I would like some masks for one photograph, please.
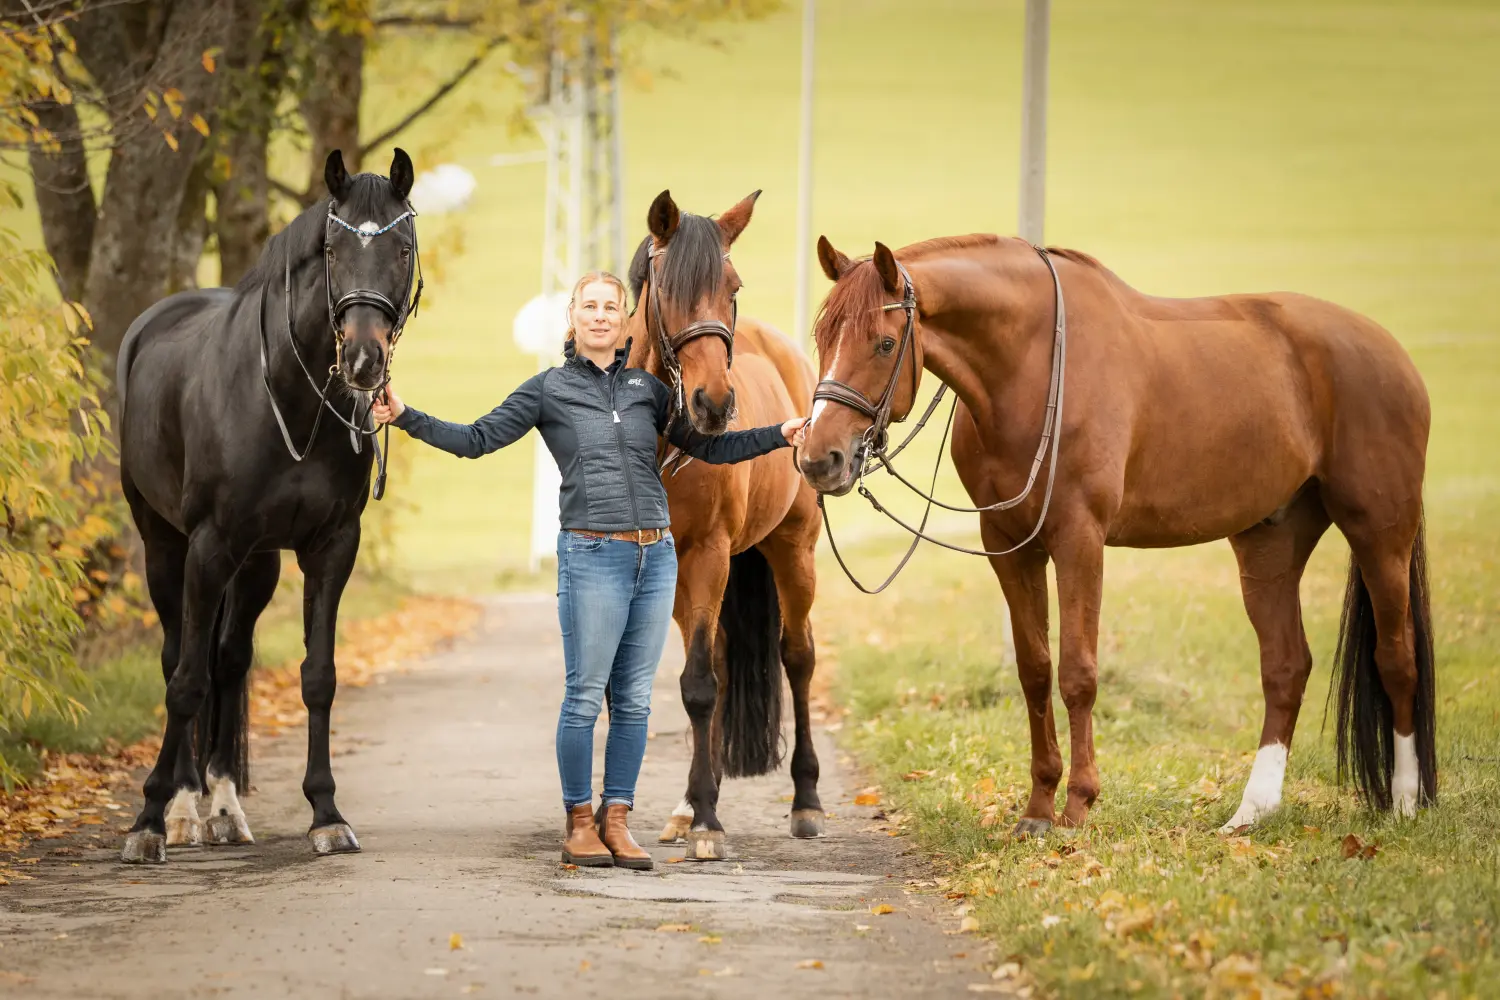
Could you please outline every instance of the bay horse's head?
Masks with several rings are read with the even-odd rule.
[[[649,236],[641,243],[630,266],[630,282],[654,363],[680,403],[694,430],[711,435],[725,432],[735,413],[735,396],[730,377],[737,293],[743,285],[730,259],[730,247],[749,223],[759,191],[755,191],[715,219],[681,212],[668,191],[662,191],[648,210]]]
[[[871,260],[852,260],[834,248],[825,237],[819,237],[818,258],[824,273],[836,284],[819,313],[814,330],[820,365],[820,380],[800,456],[800,470],[809,485],[820,492],[841,495],[852,489],[871,450],[882,448],[889,424],[904,419],[914,404],[921,375],[922,359],[915,288],[907,271],[884,244],[877,243]]]
[[[412,161],[404,150],[396,148],[388,179],[375,174],[348,175],[339,149],[330,153],[325,164],[325,181],[330,197],[324,229],[324,251],[330,321],[338,344],[338,369],[344,381],[355,390],[374,391],[386,383],[391,355],[406,320],[415,305],[412,295],[415,286],[420,298],[415,217],[407,199],[414,181]]]

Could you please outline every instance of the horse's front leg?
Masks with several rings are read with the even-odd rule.
[[[166,686],[167,723],[158,759],[144,785],[145,803],[122,848],[121,858],[124,863],[162,863],[166,861],[167,833],[167,807],[179,787],[193,806],[200,792],[191,749],[193,724],[210,686],[209,669],[213,645],[217,642],[216,625],[219,603],[238,565],[216,529],[206,525],[196,529],[189,539],[182,566],[181,627],[175,652],[178,659]],[[202,837],[195,809],[182,808],[173,823],[185,833],[190,826]],[[173,645],[169,637],[163,660]]]
[[[312,550],[298,550],[297,557],[305,577],[304,616],[306,655],[301,668],[302,696],[308,712],[308,755],[303,791],[314,811],[309,837],[317,854],[356,852],[361,850],[354,832],[335,807],[335,783],[331,770],[329,741],[332,705],[336,691],[335,642],[338,609],[341,595],[355,564],[360,538],[359,521],[345,523]]]
[[[697,860],[719,860],[724,856],[724,830],[716,814],[721,770],[718,755],[721,705],[724,687],[720,673],[723,658],[718,649],[718,619],[729,572],[729,551],[726,543],[686,545],[679,547],[679,567],[674,616],[683,634],[686,656],[679,688],[692,730],[692,754],[686,795],[661,835],[662,842],[686,838],[688,844],[687,857]]]
[[[1066,802],[1060,826],[1082,827],[1101,786],[1095,759],[1091,716],[1097,693],[1097,639],[1102,597],[1103,551],[1103,532],[1095,522],[1085,521],[1069,526],[1053,549],[1059,596],[1060,651],[1059,690],[1069,716],[1071,753]]]

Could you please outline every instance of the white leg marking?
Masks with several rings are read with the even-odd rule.
[[[675,817],[683,817],[689,819],[693,817],[695,811],[684,795],[684,797],[674,809],[671,815]]]
[[[1256,755],[1240,806],[1232,818],[1220,829],[1220,833],[1231,833],[1239,827],[1250,825],[1275,810],[1280,804],[1289,748],[1279,743],[1274,743],[1260,748]]]
[[[1406,736],[1395,734],[1395,757],[1391,788],[1392,803],[1398,816],[1406,817],[1415,816],[1420,782],[1414,735]]]
[[[179,789],[174,796],[165,818],[166,822],[167,844],[172,846],[201,844],[202,839],[202,825],[197,813],[199,793],[188,789]]]
[[[209,812],[208,825],[212,841],[219,843],[254,843],[243,809],[238,799],[236,785],[233,778],[209,771],[207,778],[212,797]]]

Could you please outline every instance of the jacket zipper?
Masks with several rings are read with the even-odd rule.
[[[624,367],[623,361],[614,374],[608,376],[610,388],[606,398],[603,389],[598,386],[597,379],[591,373],[589,376],[606,405],[610,409],[617,443],[617,448],[621,464],[621,470],[625,480],[632,514],[632,529],[640,528],[640,518],[634,486],[615,398],[618,378]]]

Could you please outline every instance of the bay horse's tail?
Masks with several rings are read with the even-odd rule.
[[[782,621],[774,577],[767,559],[754,547],[731,558],[728,582],[719,617],[719,641],[724,644],[727,680],[722,719],[722,748],[724,772],[729,778],[770,773],[780,765],[783,753],[781,726],[782,702],[780,648]]]
[[[1359,795],[1378,809],[1387,810],[1392,806],[1391,783],[1395,761],[1393,707],[1382,683],[1375,657],[1377,637],[1372,602],[1359,566],[1351,556],[1335,664],[1338,707],[1337,721],[1339,781],[1351,776]],[[1420,525],[1410,556],[1409,595],[1417,676],[1413,708],[1414,731],[1419,780],[1419,803],[1430,804],[1436,800],[1435,700],[1434,655],[1425,545],[1425,527]]]
[[[216,736],[220,731],[223,711],[221,687],[225,681],[217,667],[220,650],[219,638],[226,625],[225,616],[227,600],[221,600],[216,616],[207,675],[209,679],[208,691],[194,720],[193,740],[201,787],[207,789],[207,769],[216,748]],[[236,698],[229,710],[234,714],[233,759],[231,776],[240,795],[249,794],[249,674],[245,673]]]

